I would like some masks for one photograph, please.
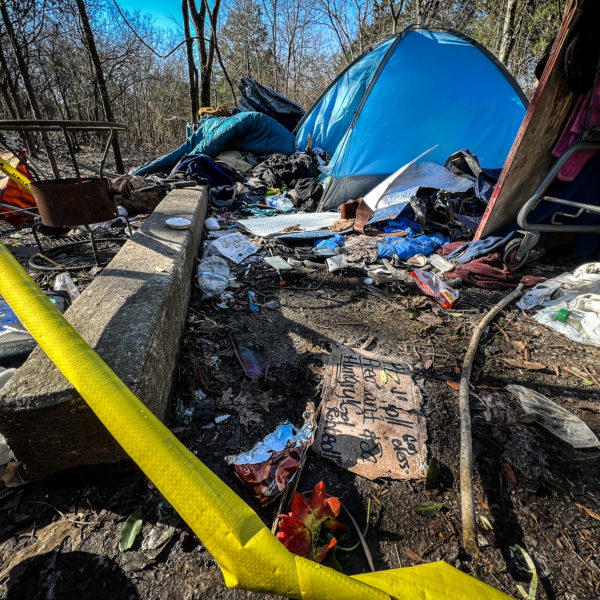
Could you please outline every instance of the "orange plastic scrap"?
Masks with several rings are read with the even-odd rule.
[[[35,200],[32,195],[21,186],[5,175],[0,178],[0,202],[14,207],[14,209],[31,209],[36,207]],[[4,207],[0,207],[0,219],[4,220],[16,228],[26,222],[33,220],[33,216],[20,212],[11,212],[11,209]],[[19,159],[10,153],[0,154],[0,156],[18,171],[31,180],[31,177],[25,164],[19,161]]]

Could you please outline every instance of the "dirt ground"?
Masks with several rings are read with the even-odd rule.
[[[531,577],[515,543],[525,549],[535,563],[539,579],[537,598],[572,600],[600,599],[600,491],[599,450],[575,450],[536,424],[527,424],[517,400],[503,388],[512,383],[537,389],[584,420],[596,434],[600,433],[600,349],[579,345],[542,326],[513,305],[501,314],[483,337],[474,367],[471,392],[476,510],[492,524],[489,530],[478,520],[481,557],[477,563],[461,548],[458,391],[454,388],[473,327],[505,293],[460,287],[460,300],[450,312],[415,288],[397,282],[369,285],[351,272],[341,275],[305,268],[286,273],[284,287],[273,270],[254,257],[238,269],[234,299],[223,309],[194,290],[183,341],[178,384],[168,425],[181,441],[255,509],[270,529],[279,503],[261,508],[224,460],[225,456],[247,450],[287,418],[300,425],[306,402],[319,403],[326,356],[336,344],[369,350],[409,364],[423,397],[422,411],[427,421],[428,459],[438,461],[441,470],[433,490],[425,491],[425,481],[365,480],[310,452],[297,489],[305,493],[323,479],[329,495],[339,496],[362,528],[370,498],[371,511],[366,539],[376,569],[392,569],[441,559],[518,599],[517,583],[527,588]],[[257,598],[266,596],[226,588],[215,561],[150,482],[130,464],[113,468],[71,471],[25,487],[0,491],[0,598],[101,598],[146,599]],[[245,376],[233,351],[232,338],[268,359],[268,376],[250,381]],[[119,552],[118,542],[123,523],[138,505],[142,509],[143,529],[131,551]],[[0,239],[26,264],[31,238],[25,230],[17,231],[1,228]],[[525,273],[551,277],[575,265],[549,255],[526,267]],[[370,569],[360,545],[355,551],[336,555],[349,574]],[[443,509],[431,519],[415,514],[414,507],[429,499],[443,504]],[[250,312],[246,291],[255,291],[260,302],[277,301],[278,308]],[[37,272],[33,277],[46,290],[51,284],[53,273]],[[93,278],[95,269],[75,273],[80,288]],[[278,245],[275,253],[294,252]]]

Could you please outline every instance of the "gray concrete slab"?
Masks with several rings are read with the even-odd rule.
[[[182,333],[190,300],[193,269],[200,243],[208,199],[207,189],[199,187],[171,191],[143,225],[65,313],[66,318],[115,372],[158,418],[164,418],[173,389]],[[78,394],[38,346],[0,393],[0,428],[28,480],[36,480],[56,471],[70,467],[120,461],[127,457]],[[170,217],[186,217],[193,222],[188,230],[170,230],[164,223]]]

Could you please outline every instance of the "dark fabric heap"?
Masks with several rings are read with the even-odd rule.
[[[281,188],[285,186],[297,210],[308,212],[314,211],[323,193],[322,185],[317,179],[319,174],[318,163],[314,155],[307,153],[298,153],[291,155],[276,153],[264,160],[253,169],[253,178],[246,180],[246,185],[250,184],[256,186],[255,180],[261,181],[265,186],[273,188]]]

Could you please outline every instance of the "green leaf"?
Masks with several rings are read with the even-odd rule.
[[[485,530],[493,530],[493,526],[486,516],[480,515],[480,519]]]
[[[137,507],[133,514],[129,516],[129,517],[124,524],[122,529],[119,541],[119,550],[124,551],[130,549],[133,545],[137,536],[138,536],[142,529],[141,507]]]
[[[415,513],[423,517],[431,518],[435,516],[443,507],[443,503],[437,503],[432,501],[428,501],[422,503],[415,507]]]
[[[521,585],[517,585],[517,588],[525,600],[535,600],[537,591],[538,581],[538,577],[535,565],[530,555],[520,546],[517,544],[509,548],[514,552],[518,549],[523,556],[527,565],[528,570],[532,577],[528,593]]]
[[[441,477],[441,471],[439,463],[435,458],[432,458],[429,463],[425,483],[425,490],[429,491],[435,489],[438,485],[440,481]]]

